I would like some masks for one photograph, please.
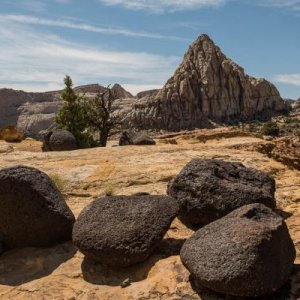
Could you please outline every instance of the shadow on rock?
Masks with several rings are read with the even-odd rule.
[[[41,278],[49,275],[63,263],[67,261],[73,257],[77,251],[77,250],[70,241],[50,248],[23,248],[17,249],[4,253],[0,258],[0,285],[16,286]]]
[[[292,216],[293,214],[289,212],[286,212],[282,210],[277,208],[276,210],[275,208],[275,212],[281,216],[284,220],[286,220]]]
[[[85,257],[81,266],[82,271],[84,280],[90,283],[100,285],[117,286],[121,286],[125,287],[131,283],[138,282],[146,279],[150,271],[158,261],[175,255],[179,255],[182,246],[185,240],[178,240],[170,238],[162,240],[155,250],[153,254],[144,262],[130,267],[124,268],[118,268],[118,269],[103,265],[89,258]]]
[[[159,244],[154,252],[156,254],[161,255],[165,257],[173,256],[176,255],[180,255],[180,251],[182,247],[186,240],[185,239],[181,239],[167,238],[168,239],[163,239]]]
[[[300,295],[300,265],[294,265],[294,269],[290,279],[288,283],[287,283],[280,289],[273,294],[265,296],[266,297],[252,298],[236,297],[220,294],[210,290],[198,284],[196,280],[191,274],[190,279],[191,285],[194,291],[200,296],[201,300],[294,300],[299,299]]]

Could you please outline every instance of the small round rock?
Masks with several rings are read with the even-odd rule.
[[[189,227],[196,228],[206,225],[226,215],[239,207],[253,203],[261,203],[271,208],[276,208],[276,202],[274,197],[275,189],[275,180],[265,173],[255,169],[246,167],[240,163],[211,159],[194,159],[184,167],[182,171],[169,183],[167,193],[171,196],[179,200],[181,207],[179,218],[183,223]]]
[[[167,196],[158,196],[145,195],[141,196],[123,196],[107,197],[98,199],[93,202],[82,211],[74,226],[73,233],[73,242],[85,256],[103,264],[118,268],[131,266],[147,259],[161,240],[169,228],[171,223],[178,214],[179,206],[176,200]]]
[[[60,192],[46,174],[34,168],[23,166],[18,166],[0,170],[0,235],[3,249],[6,250],[19,247],[43,247],[66,241],[71,240],[72,229],[75,219],[73,214],[67,205]]]
[[[283,219],[269,208],[261,204],[251,204],[238,209],[223,218],[211,223],[197,231],[190,239],[186,241],[181,250],[181,258],[183,263],[192,274],[198,284],[210,289],[216,292],[239,297],[260,297],[274,292],[285,284],[288,280],[292,270],[296,254],[295,248],[287,227]]]

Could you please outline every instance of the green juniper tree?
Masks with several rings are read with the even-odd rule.
[[[83,148],[97,146],[105,147],[107,145],[107,141],[112,128],[117,125],[117,119],[113,114],[113,109],[112,104],[115,99],[109,86],[104,93],[98,93],[94,99],[86,99],[84,95],[80,96],[73,88],[73,83],[70,76],[65,76],[64,81],[65,87],[61,94],[61,95],[65,103],[56,116],[56,122],[61,129],[65,129],[71,132],[75,137],[80,148]],[[93,134],[98,135],[98,142],[93,138]]]
[[[56,116],[56,122],[61,129],[65,129],[71,132],[75,137],[80,148],[83,148],[91,146],[91,138],[87,131],[88,124],[85,118],[85,113],[84,96],[79,96],[73,88],[73,84],[72,80],[70,76],[66,75],[64,81],[65,87],[61,94],[64,104]]]

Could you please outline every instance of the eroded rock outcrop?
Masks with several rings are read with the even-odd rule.
[[[175,130],[182,129],[207,127],[210,120],[218,122],[231,122],[235,120],[246,120],[265,117],[283,111],[287,108],[285,103],[274,85],[264,79],[258,79],[247,75],[242,68],[224,55],[221,51],[207,35],[202,35],[190,46],[181,64],[173,76],[167,82],[157,96],[141,99],[133,104],[133,109],[129,114],[129,125],[133,127],[146,128],[161,128]]]
[[[10,124],[15,125],[17,124],[18,118],[20,113],[18,110],[21,106],[28,102],[33,103],[39,103],[44,102],[51,101],[55,98],[56,92],[38,93],[30,93],[22,91],[10,89],[0,89],[0,127],[6,126]]]
[[[195,233],[184,245],[181,250],[181,258],[183,263],[190,271],[197,282],[205,287],[217,292],[235,296],[246,297],[257,297],[266,295],[274,292],[286,283],[291,273],[296,254],[295,247],[289,233],[283,218],[276,214],[272,210],[261,204],[251,204],[236,210],[227,216],[204,227]]]
[[[55,116],[59,109],[62,107],[63,103],[62,101],[53,101],[49,102],[46,102],[36,103],[27,103],[23,105],[18,109],[19,114],[18,120],[17,127],[29,137],[38,138],[41,132],[48,129],[54,124]]]

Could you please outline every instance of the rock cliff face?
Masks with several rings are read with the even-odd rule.
[[[23,105],[28,102],[29,103],[41,103],[49,101],[54,101],[56,92],[38,93],[28,93],[23,91],[19,91],[11,89],[0,89],[0,127],[8,125],[13,125],[17,124],[19,114],[18,109]]]
[[[194,127],[206,127],[209,120],[220,122],[230,122],[236,120],[246,120],[258,117],[264,117],[286,109],[286,105],[275,86],[269,82],[263,79],[257,79],[246,75],[243,69],[231,60],[227,58],[207,35],[202,35],[190,46],[181,64],[173,76],[167,82],[163,88],[156,97],[151,97],[134,105],[130,118],[130,125],[134,127],[146,127],[150,128],[154,125],[159,128],[171,129],[173,130]]]
[[[60,91],[39,93],[31,93],[9,89],[0,89],[0,128],[9,125],[17,125],[20,130],[30,137],[38,137],[40,131],[46,130],[53,124],[55,115],[63,103],[60,97]],[[84,93],[87,98],[93,97],[98,93],[105,92],[106,88],[97,84],[92,84],[76,87],[75,90],[79,93]],[[112,88],[112,92],[116,98],[128,98],[133,96],[117,83]]]
[[[19,115],[18,119],[17,126],[20,130],[28,136],[35,138],[38,137],[40,132],[47,129],[54,123],[55,115],[62,105],[63,105],[63,101],[54,101],[50,102],[34,103],[27,103],[23,105],[18,109]]]

